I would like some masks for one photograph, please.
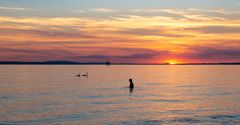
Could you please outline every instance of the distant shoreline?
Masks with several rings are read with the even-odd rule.
[[[63,61],[55,61],[39,62],[25,62],[9,61],[0,61],[0,65],[106,65],[106,63],[104,62],[79,62]],[[233,62],[225,63],[227,62],[223,62],[221,63],[184,63],[174,64],[175,65],[240,65],[240,62]],[[172,64],[164,63],[113,63],[110,65],[172,65]]]

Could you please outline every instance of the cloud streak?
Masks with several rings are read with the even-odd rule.
[[[179,55],[183,58],[189,58],[193,60],[199,60],[197,61],[205,60],[207,62],[223,62],[240,61],[238,60],[240,57],[240,51],[239,47],[230,48],[228,47],[215,48],[211,47],[193,46],[189,48],[192,51],[189,53],[184,53],[183,55]]]
[[[229,34],[234,33],[239,34],[240,32],[240,26],[203,26],[203,27],[187,28],[185,30],[195,31],[204,33],[208,34],[206,33],[214,33],[225,34]]]
[[[90,11],[98,13],[108,13],[114,12],[118,11],[114,9],[102,8],[96,8],[94,9],[87,9]]]
[[[29,8],[17,7],[12,7],[0,6],[0,10],[4,10],[17,11],[23,11],[34,10],[38,10],[36,9]]]

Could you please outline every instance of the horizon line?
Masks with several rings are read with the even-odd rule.
[[[0,65],[106,65],[106,62],[83,62],[67,61],[39,61],[41,62],[35,61],[0,61]],[[111,63],[111,65],[240,65],[240,62],[207,62],[189,63],[178,63],[174,64],[166,63],[133,63],[127,62],[125,63]]]

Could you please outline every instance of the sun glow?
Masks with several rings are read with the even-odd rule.
[[[171,65],[174,65],[182,63],[176,60],[168,60],[165,62]]]

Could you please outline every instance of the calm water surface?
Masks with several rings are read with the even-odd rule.
[[[24,66],[2,65],[0,68],[0,124],[28,125],[63,124],[77,125],[82,124],[138,124],[189,125],[193,124],[204,125],[231,125],[240,124],[240,66],[178,66],[174,65],[164,66],[88,66],[76,65],[72,66],[66,65],[33,66],[25,65]],[[133,92],[129,92],[128,85],[128,78],[133,78],[135,84],[135,88]],[[75,77],[75,74],[89,72],[89,77]]]

